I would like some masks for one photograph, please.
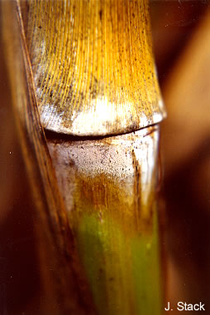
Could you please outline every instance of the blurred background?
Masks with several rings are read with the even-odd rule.
[[[210,274],[210,141],[210,1],[157,1],[151,0],[152,31],[154,46],[154,50],[161,89],[168,114],[167,118],[161,125],[161,141],[160,151],[162,166],[162,177],[160,206],[163,213],[164,220],[166,262],[167,274],[166,291],[167,295],[166,300],[171,302],[174,307],[179,300],[189,303],[197,303],[202,302],[206,304],[206,313],[210,315],[210,292],[209,288]],[[173,314],[180,313],[174,309]]]
[[[161,124],[161,138],[160,155],[161,159],[160,200],[161,222],[163,233],[162,243],[165,260],[166,276],[166,301],[170,301],[173,305],[180,301],[191,303],[197,303],[202,302],[206,304],[206,314],[210,314],[210,248],[209,244],[210,236],[210,0],[184,1],[150,0],[153,43],[159,80],[168,115],[167,119]],[[1,119],[0,130],[0,245],[0,314],[39,314],[40,286],[39,268],[36,262],[36,239],[33,223],[33,205],[20,145],[17,138],[17,131],[14,123],[15,119],[12,114],[11,99],[3,55],[0,46],[0,93],[1,97],[0,114]],[[2,34],[0,34],[0,45],[2,45]]]

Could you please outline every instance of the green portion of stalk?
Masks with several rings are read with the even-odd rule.
[[[101,222],[95,214],[84,214],[80,222],[77,232],[77,237],[81,258],[85,268],[96,306],[98,314],[121,315],[135,314],[144,315],[160,315],[162,302],[161,291],[159,249],[158,234],[157,215],[155,214],[153,218],[153,228],[151,234],[147,235],[141,234],[137,234],[135,236],[127,235],[116,221],[109,214]]]
[[[155,211],[153,219],[153,231],[152,235],[143,235],[139,236],[132,240],[131,244],[132,252],[132,263],[134,284],[137,304],[137,314],[146,315],[152,315],[150,314],[158,315],[162,314],[162,288],[161,277],[160,254],[159,239],[158,234],[159,236],[157,213]]]

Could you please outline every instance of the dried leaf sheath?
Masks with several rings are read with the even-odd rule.
[[[135,130],[161,121],[164,113],[157,81],[151,46],[150,30],[148,16],[147,1],[102,0],[82,1],[75,0],[67,1],[29,1],[27,3],[27,9],[23,11],[28,48],[31,59],[42,125],[46,128],[61,133],[77,135],[102,135],[123,133]]]
[[[24,33],[22,29],[21,20],[18,20],[18,12],[14,1],[4,1],[0,3],[0,10],[2,25],[2,33],[4,37],[5,58],[10,84],[13,109],[10,114],[14,115],[16,125],[13,127],[18,131],[16,135],[19,140],[20,147],[26,167],[23,173],[27,172],[27,177],[29,184],[28,190],[31,192],[32,198],[29,204],[33,211],[33,221],[36,235],[38,267],[40,271],[41,282],[39,296],[40,305],[34,307],[39,310],[39,314],[50,314],[54,315],[65,314],[93,314],[93,310],[91,302],[91,296],[85,283],[78,259],[77,253],[71,231],[70,231],[66,215],[65,206],[60,194],[50,156],[47,148],[46,141],[42,128],[40,124],[30,66],[28,63],[27,52],[24,45]],[[21,269],[20,272],[24,275],[24,270]]]

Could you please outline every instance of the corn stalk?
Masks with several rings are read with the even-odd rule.
[[[58,264],[62,271],[62,285],[58,286],[58,282],[54,281],[55,291],[63,296],[63,306],[60,310],[60,314],[69,311],[75,315],[84,312],[102,314],[162,314],[162,290],[158,218],[155,192],[158,160],[159,123],[165,114],[157,82],[151,44],[148,8],[147,0],[133,1],[74,1],[15,1],[10,7],[8,12],[16,10],[16,17],[12,14],[11,19],[17,19],[20,41],[14,46],[11,41],[16,33],[13,28],[10,34],[10,42],[6,41],[15,108],[19,106],[17,117],[21,116],[22,126],[27,128],[29,137],[35,149],[35,156],[47,199],[47,208],[37,209],[42,215],[40,220],[45,223],[50,221],[48,240],[50,245],[56,244],[57,252],[54,254],[63,256],[63,251],[71,244],[69,252],[74,258],[74,263],[63,260],[64,264],[63,269],[58,258]],[[11,65],[17,63],[19,72],[22,67],[26,71],[20,74],[26,82],[18,84]],[[39,119],[46,132],[47,139],[34,132],[40,124]],[[24,93],[30,96],[25,101],[27,108],[19,95],[25,85]],[[69,229],[71,237],[57,232],[64,226]],[[19,54],[23,60],[21,64],[14,53],[20,43]],[[70,290],[75,283],[79,294],[72,295]],[[39,183],[32,183],[36,196]],[[74,310],[69,308],[68,299],[74,304]],[[28,161],[28,171],[32,173],[32,166]],[[83,299],[83,307],[77,303],[78,299]],[[46,281],[46,269],[43,273],[43,281]],[[56,174],[55,184],[53,176],[55,168]],[[72,269],[75,276],[72,280]],[[55,231],[58,239],[53,236]]]

